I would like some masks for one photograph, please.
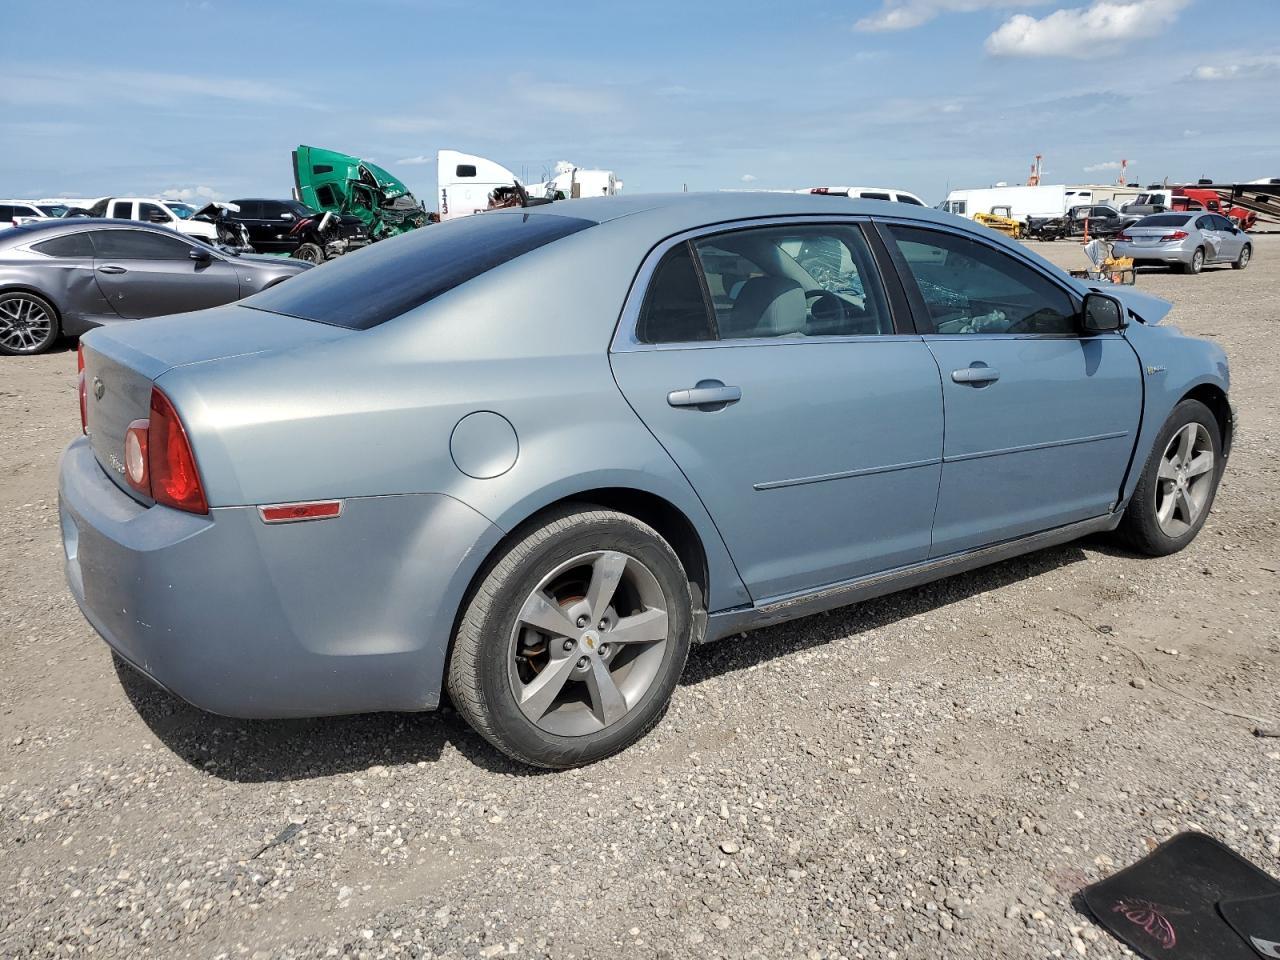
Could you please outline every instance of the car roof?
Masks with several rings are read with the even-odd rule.
[[[600,224],[624,220],[639,229],[673,233],[721,222],[778,216],[875,215],[898,217],[952,224],[963,221],[956,217],[927,207],[901,204],[893,201],[858,199],[834,195],[751,192],[639,194],[564,200],[526,208],[509,208],[487,211],[485,215],[512,215],[531,214],[573,217]]]
[[[128,219],[110,218],[71,217],[73,218],[49,218],[0,232],[0,240],[14,235],[23,236],[39,233],[53,233],[87,228],[117,227],[143,230],[186,239],[183,235],[170,228]]]

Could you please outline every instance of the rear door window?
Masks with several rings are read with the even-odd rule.
[[[652,276],[637,322],[636,339],[642,343],[680,343],[710,340],[765,339],[788,337],[859,336],[894,332],[870,253],[860,228],[852,225],[799,225],[763,227],[704,237],[679,245],[667,253]]]
[[[358,330],[368,329],[401,315],[502,264],[594,225],[594,221],[553,215],[481,214],[426,227],[377,243],[355,255],[334,260],[242,301],[243,306]]]
[[[235,215],[242,219],[259,219],[262,215],[262,204],[258,201],[240,201],[236,204],[240,209],[239,214]]]
[[[92,231],[92,239],[98,259],[129,260],[178,260],[190,258],[191,246],[175,236],[166,236],[161,233],[140,230],[118,229]]]
[[[132,219],[132,210],[133,204],[129,201],[113,201],[111,208],[111,217],[121,219]]]

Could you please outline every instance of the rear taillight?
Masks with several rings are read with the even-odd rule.
[[[1161,237],[1161,242],[1166,242],[1179,241],[1185,239],[1189,235],[1187,231],[1178,230],[1167,234]]]
[[[82,433],[87,435],[87,387],[84,369],[84,351],[83,344],[79,344],[77,350],[78,394],[82,429]]]
[[[1122,242],[1132,242],[1132,237],[1126,232],[1122,232],[1117,235],[1116,240]]]
[[[209,510],[195,459],[183,425],[167,396],[157,388],[153,387],[150,400],[150,412],[144,448],[146,466],[145,473],[150,494],[156,502],[192,513],[205,514]]]

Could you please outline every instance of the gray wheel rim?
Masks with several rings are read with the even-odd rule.
[[[1198,250],[1193,255],[1192,268],[1193,272],[1199,272],[1204,260],[1204,254]]]
[[[18,353],[34,352],[46,343],[51,333],[53,320],[48,312],[37,300],[18,294],[0,301],[0,345],[11,351]]]
[[[617,551],[600,550],[580,555],[559,565],[541,580],[523,603],[511,634],[507,659],[510,688],[523,715],[539,729],[558,736],[579,736],[598,732],[619,722],[642,701],[658,676],[667,645],[668,617],[665,597],[655,575],[638,559]]]
[[[1251,252],[1250,248],[1246,246],[1241,252],[1239,259],[1242,267],[1246,265],[1250,260]]]
[[[1171,538],[1181,537],[1199,520],[1209,499],[1216,478],[1214,449],[1208,430],[1201,423],[1188,423],[1175,433],[1162,454],[1158,469],[1155,499],[1156,518],[1161,530]]]

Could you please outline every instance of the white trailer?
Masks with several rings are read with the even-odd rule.
[[[549,199],[565,199],[596,196],[615,196],[623,190],[623,182],[617,178],[614,171],[601,169],[582,169],[567,161],[561,161],[556,164],[553,177],[545,182],[528,185],[529,196],[545,197]]]
[[[995,214],[1021,220],[1031,217],[1052,217],[1061,216],[1067,208],[1067,187],[1063,185],[1017,186],[998,185],[993,187],[956,190],[951,191],[938,209],[971,219],[977,214]]]

